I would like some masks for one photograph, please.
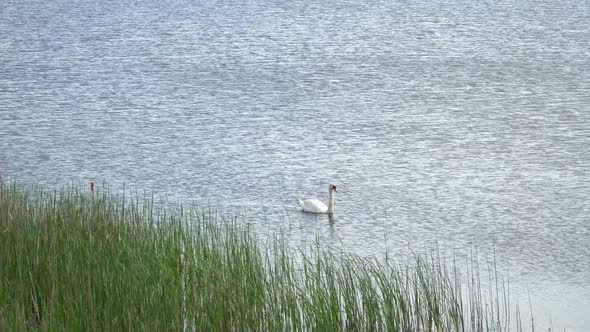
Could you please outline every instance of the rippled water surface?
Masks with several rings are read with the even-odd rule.
[[[297,246],[319,237],[323,243],[370,256],[438,242],[467,253],[475,243],[482,257],[495,253],[501,269],[509,272],[514,293],[530,291],[539,329],[590,331],[590,32],[590,4],[586,1],[296,1],[52,1],[4,0],[0,6],[0,176],[42,183],[52,188],[67,183],[87,183],[91,177],[107,183],[163,193],[176,200],[200,202],[231,213],[238,210],[265,235],[281,231]],[[297,195],[327,197],[327,185],[332,182],[338,185],[335,217],[305,215],[298,211]]]

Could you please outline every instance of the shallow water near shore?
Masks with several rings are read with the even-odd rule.
[[[242,214],[262,238],[281,232],[294,247],[319,238],[324,245],[339,246],[366,257],[439,244],[467,259],[474,245],[482,258],[496,261],[502,273],[509,274],[513,294],[526,312],[529,291],[538,330],[590,331],[590,200],[590,58],[590,7],[584,1],[467,3],[461,1],[435,2],[290,2],[140,2],[132,3],[79,1],[74,5],[59,0],[45,3],[7,1],[0,8],[0,176],[56,187],[72,182],[87,185],[91,177],[112,187],[152,192],[184,203],[194,201],[226,214]],[[338,185],[334,219],[299,212],[297,196],[316,196],[326,201],[329,182]]]

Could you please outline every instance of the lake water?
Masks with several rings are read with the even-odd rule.
[[[513,293],[526,313],[530,291],[537,330],[590,331],[590,3],[586,1],[318,1],[205,1],[65,1],[3,0],[0,9],[0,175],[54,187],[73,182],[87,185],[90,179],[169,195],[172,200],[196,201],[228,213],[241,213],[262,234],[284,233],[291,244],[300,245],[315,240],[368,256],[434,244],[466,252],[476,246],[482,258],[495,254],[500,270],[509,274]],[[299,212],[296,197],[315,195],[325,200],[329,182],[338,185],[335,220]]]

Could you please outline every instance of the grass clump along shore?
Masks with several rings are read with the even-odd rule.
[[[0,331],[126,330],[209,331],[500,331],[508,329],[510,315],[501,292],[487,302],[482,298],[482,289],[461,286],[459,277],[440,260],[432,256],[415,255],[403,265],[388,258],[377,260],[323,249],[318,245],[296,251],[288,249],[280,239],[262,244],[247,227],[233,221],[222,221],[199,209],[157,208],[151,201],[104,195],[94,198],[88,192],[69,187],[58,191],[47,191],[0,181]]]

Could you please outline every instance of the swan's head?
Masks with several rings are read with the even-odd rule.
[[[336,192],[337,192],[336,187],[336,185],[332,184],[330,184],[330,190]]]

